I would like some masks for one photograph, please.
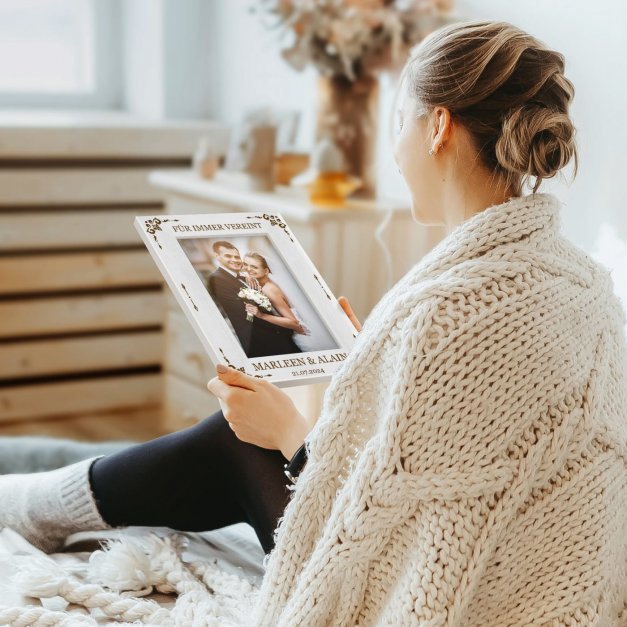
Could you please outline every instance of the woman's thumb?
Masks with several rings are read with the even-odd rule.
[[[248,388],[250,387],[250,377],[244,373],[232,367],[228,367],[223,364],[216,364],[216,370],[219,378],[226,383],[236,386]]]
[[[362,326],[357,318],[354,313],[347,298],[343,296],[339,296],[338,301],[342,308],[349,318],[356,329],[359,331],[361,330]]]
[[[224,375],[229,376],[234,376],[235,374],[239,374],[239,372],[233,368],[230,368],[225,365],[220,363],[216,365],[216,370],[218,374],[218,375],[222,375],[224,379]]]

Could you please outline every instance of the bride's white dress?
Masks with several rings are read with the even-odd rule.
[[[295,332],[293,336],[293,340],[296,344],[303,352],[307,352],[315,350],[315,347],[312,341],[311,335],[299,334]],[[305,323],[295,308],[289,307],[296,318],[305,329],[306,331],[310,331]]]

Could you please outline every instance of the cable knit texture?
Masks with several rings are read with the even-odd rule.
[[[244,595],[234,584],[220,611],[198,599],[195,609],[200,625],[240,625],[226,602],[237,599],[247,624],[264,627],[383,626],[509,627],[526,625],[615,627],[627,625],[627,351],[624,310],[614,294],[609,272],[559,233],[559,202],[552,194],[532,194],[489,207],[457,227],[386,294],[367,318],[351,352],[329,384],[317,424],[307,437],[310,454],[278,526],[261,588]],[[171,616],[158,623],[153,615],[152,624],[190,625]],[[155,571],[160,571],[155,556],[146,557]],[[76,592],[66,584],[66,596]]]
[[[256,609],[255,624],[276,627],[346,625],[505,627],[512,625],[625,625],[627,590],[627,365],[624,310],[613,292],[610,272],[560,234],[559,202],[554,195],[534,193],[490,207],[461,224],[393,287],[371,312],[349,356],[327,390],[318,422],[308,437],[311,453],[278,527]]]

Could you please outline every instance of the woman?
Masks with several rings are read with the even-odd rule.
[[[252,523],[268,554],[265,577],[251,617],[256,625],[288,626],[353,625],[616,625],[625,620],[627,547],[626,424],[627,352],[624,333],[625,318],[607,271],[559,233],[559,200],[536,189],[576,157],[575,130],[567,112],[575,91],[564,73],[564,57],[509,23],[480,21],[452,24],[432,33],[419,45],[403,70],[401,122],[394,156],[411,192],[413,213],[418,223],[447,225],[449,235],[387,293],[370,314],[350,354],[328,387],[319,419],[301,416],[285,394],[268,383],[225,368],[207,386],[220,400],[224,411],[186,430],[111,455],[47,473],[1,478],[2,521],[43,545],[54,546],[70,531],[109,524],[165,525],[180,529],[206,529],[243,520]],[[309,457],[290,496],[281,469],[304,440]],[[534,177],[533,193],[522,195],[522,184]]]
[[[256,252],[248,252],[244,257],[242,271],[249,277],[257,281],[260,289],[268,298],[272,306],[272,312],[266,312],[254,304],[246,303],[245,307],[248,314],[255,316],[270,323],[299,334],[305,334],[305,329],[302,324],[295,316],[290,303],[283,291],[269,276],[270,270],[265,257]],[[272,345],[276,355],[300,352],[300,348],[293,340],[294,333],[287,332],[283,335],[277,336]]]

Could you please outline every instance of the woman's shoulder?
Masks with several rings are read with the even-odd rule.
[[[278,297],[283,296],[283,292],[279,286],[275,282],[269,281],[262,287],[262,291],[269,296]]]

